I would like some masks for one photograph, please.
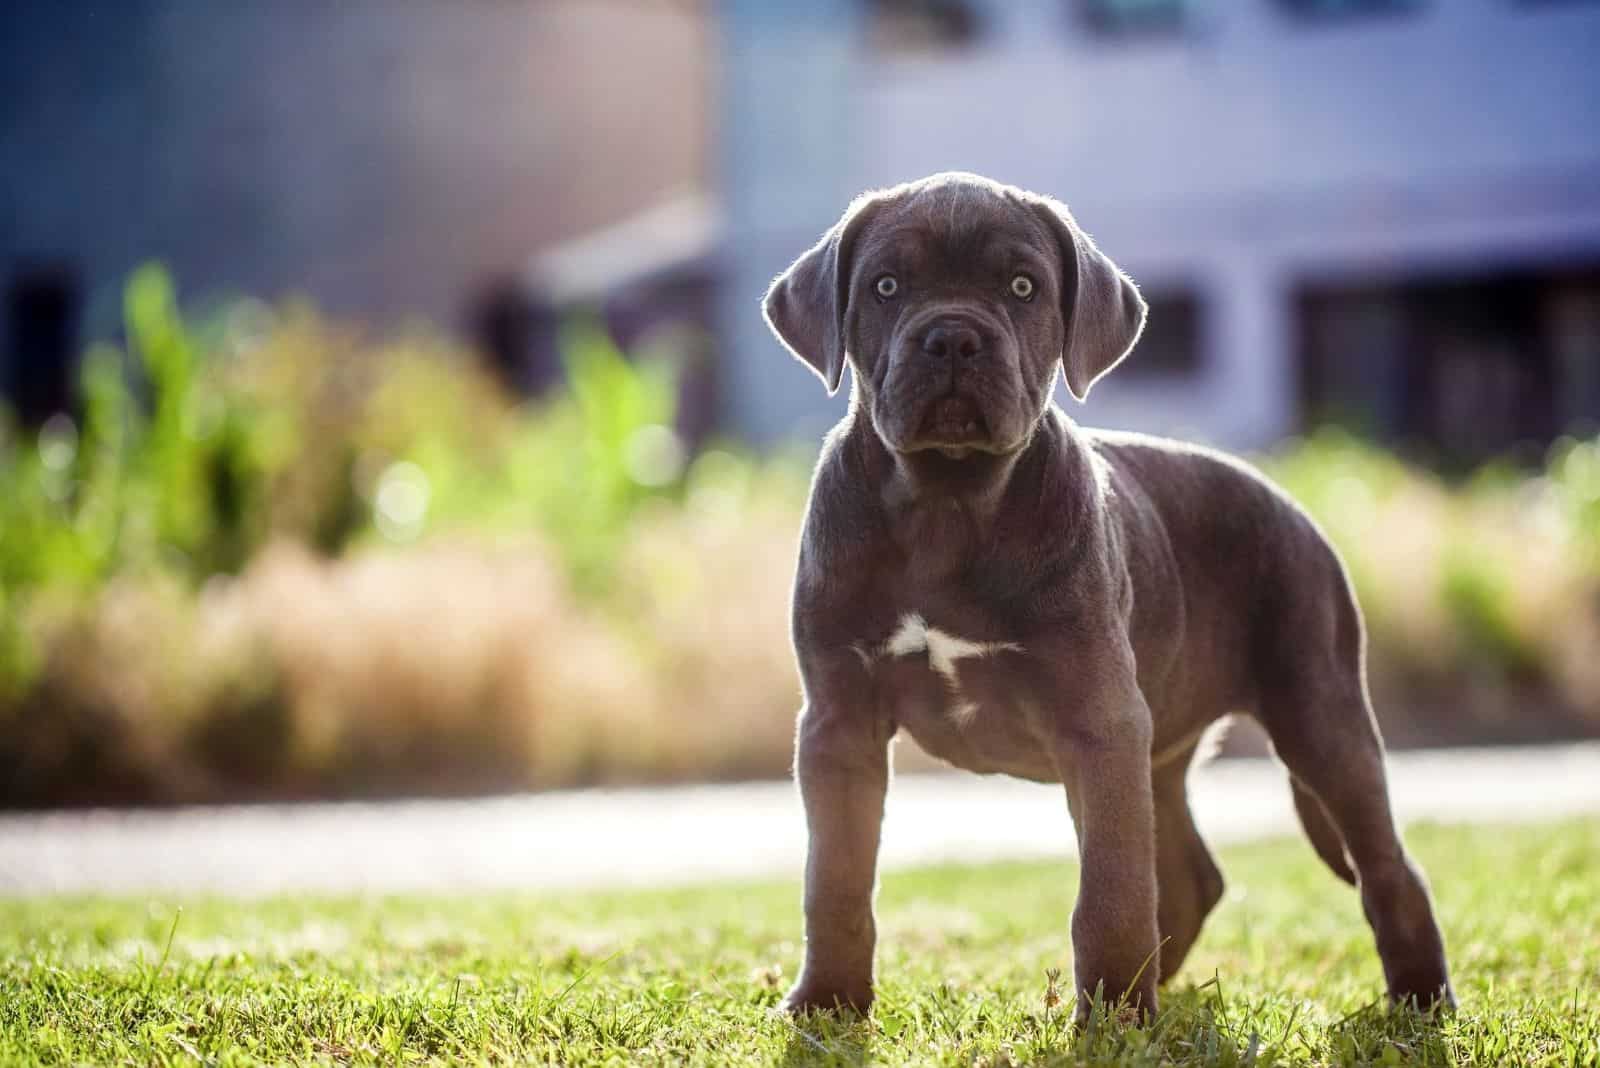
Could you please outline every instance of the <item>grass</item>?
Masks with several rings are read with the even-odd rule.
[[[798,888],[791,882],[659,892],[272,901],[35,899],[0,903],[0,1061],[7,1064],[316,1063],[769,1063],[1221,1065],[1317,1064],[1600,1065],[1600,819],[1527,830],[1418,828],[1410,837],[1434,884],[1462,1007],[1440,1020],[1386,1009],[1378,997],[1382,977],[1354,894],[1321,868],[1301,841],[1268,843],[1224,852],[1231,887],[1151,1028],[1071,1030],[1071,997],[1049,1004],[1049,969],[1071,973],[1066,933],[1075,875],[1059,863],[940,868],[886,876],[880,899],[880,1001],[870,1021],[784,1020],[770,1013],[799,960]]]

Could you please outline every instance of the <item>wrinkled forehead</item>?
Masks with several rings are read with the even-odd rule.
[[[949,269],[1030,266],[1037,270],[1049,270],[1055,261],[1054,237],[1039,218],[1021,202],[994,189],[967,183],[948,183],[907,192],[881,205],[858,240],[857,264],[912,270],[943,266]]]

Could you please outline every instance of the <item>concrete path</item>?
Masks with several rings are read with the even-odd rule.
[[[590,791],[471,800],[247,806],[128,812],[114,811],[0,817],[0,896],[66,892],[162,892],[258,895],[284,891],[423,891],[679,884],[762,876],[799,877],[806,842],[798,798],[786,782],[663,789]],[[902,867],[943,861],[1070,856],[1074,843],[1060,788],[952,773],[900,776],[892,786],[882,846],[885,866]],[[1403,821],[1530,823],[1600,810],[1600,742],[1553,747],[1401,753],[1389,760],[1396,807]],[[1298,833],[1282,771],[1270,761],[1227,760],[1196,770],[1190,782],[1198,823],[1214,843]]]

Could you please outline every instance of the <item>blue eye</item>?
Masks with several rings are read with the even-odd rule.
[[[1028,301],[1032,299],[1036,288],[1034,280],[1026,274],[1018,274],[1011,279],[1010,289],[1014,297],[1023,301]]]
[[[892,275],[886,274],[879,277],[874,284],[875,291],[880,299],[889,299],[896,295],[899,287],[898,280]]]

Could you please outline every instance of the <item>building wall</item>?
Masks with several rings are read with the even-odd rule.
[[[832,223],[853,193],[858,154],[854,141],[860,93],[857,47],[862,19],[856,0],[813,0],[807,3],[772,3],[767,0],[721,0],[722,56],[720,155],[727,238],[723,278],[716,313],[722,351],[721,422],[758,443],[819,435],[842,411],[843,398],[828,399],[815,376],[786,353],[768,333],[760,313],[760,302],[770,281]]]
[[[1236,446],[1261,445],[1295,428],[1292,291],[1310,280],[1444,268],[1471,270],[1600,257],[1600,4],[1485,0],[1422,2],[1414,11],[1343,19],[1300,20],[1270,0],[1197,3],[1182,30],[1116,38],[1086,28],[1069,2],[979,0],[980,32],[971,46],[912,55],[875,53],[856,43],[838,80],[853,86],[848,123],[836,132],[843,159],[823,157],[806,173],[819,184],[837,181],[826,167],[847,166],[850,191],[953,168],[974,170],[1063,197],[1104,248],[1148,288],[1191,287],[1204,300],[1201,371],[1164,379],[1114,374],[1098,387],[1082,416],[1086,421],[1190,434]],[[777,360],[755,321],[732,325],[735,360]],[[812,400],[796,426],[838,408]],[[772,391],[790,390],[792,374],[772,377]],[[809,238],[795,234],[787,251],[795,254]],[[763,268],[783,258],[759,253]],[[777,428],[746,425],[760,435]]]
[[[115,328],[120,284],[133,265],[152,257],[169,263],[186,295],[305,293],[335,313],[382,321],[419,316],[446,326],[459,325],[476,288],[500,274],[520,273],[530,251],[600,225],[707,179],[709,130],[705,110],[712,28],[693,5],[618,2],[397,3],[392,0],[253,0],[9,0],[0,17],[0,275],[33,258],[67,260],[80,271],[89,293],[89,332]]]

